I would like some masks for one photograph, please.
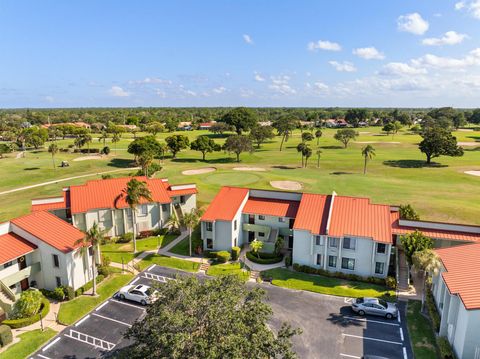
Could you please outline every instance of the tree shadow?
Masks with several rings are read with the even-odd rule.
[[[340,309],[340,313],[330,313],[328,318],[326,319],[329,321],[334,324],[338,326],[344,327],[349,327],[356,326],[354,327],[362,326],[363,322],[349,318],[348,317],[348,316],[355,315],[349,306],[345,306],[341,308]]]
[[[41,168],[37,167],[28,167],[23,169],[26,171],[38,170]]]
[[[429,165],[426,161],[420,160],[390,160],[382,162],[384,165],[397,168],[425,168],[423,167],[439,168],[448,167],[448,165],[441,164],[437,162],[431,162]]]
[[[474,139],[476,143],[477,142],[480,142],[480,136],[465,136],[468,138]]]
[[[236,162],[236,159],[232,157],[224,157],[226,158],[214,159],[207,159],[204,161],[200,158],[180,158],[172,159],[172,162],[181,163],[201,163],[216,164],[231,163]]]
[[[123,168],[130,168],[135,166],[135,162],[130,159],[129,159],[114,158],[110,160],[110,162],[106,165],[110,167]]]
[[[200,136],[205,136],[212,139],[223,139],[228,137],[234,134],[218,134],[208,133],[210,134],[205,134]]]
[[[292,170],[297,168],[299,167],[295,167],[283,165],[278,165],[276,166],[272,166],[272,168],[279,169]]]
[[[320,146],[320,148],[325,149],[344,149],[344,147],[343,146],[335,145],[330,145],[326,146]]]
[[[334,175],[348,175],[355,174],[351,172],[337,171],[336,172],[332,172],[329,174]]]
[[[463,147],[464,152],[469,152],[480,151],[480,143],[478,147],[464,148]]]

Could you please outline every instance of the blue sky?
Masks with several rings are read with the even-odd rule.
[[[161,106],[319,106],[418,107],[443,106],[480,107],[480,0],[412,0],[366,1],[351,0],[321,1],[303,0],[197,1],[110,1],[12,1],[0,0],[0,107]]]

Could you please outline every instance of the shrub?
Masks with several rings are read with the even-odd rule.
[[[29,317],[16,319],[7,320],[3,321],[3,324],[8,325],[10,328],[15,329],[24,327],[32,324],[40,320],[40,314],[44,319],[48,313],[50,309],[50,303],[46,298],[42,298],[40,306],[40,312],[36,314]]]
[[[208,258],[215,259],[217,258],[217,253],[219,252],[215,251],[210,251],[206,250],[208,251],[204,251],[204,255]]]
[[[65,294],[65,300],[71,300],[75,298],[75,292],[73,288],[74,287],[68,286],[63,286],[64,296]]]
[[[225,251],[218,251],[216,255],[217,260],[222,263],[225,263],[229,261],[231,256],[229,252]]]
[[[22,293],[18,301],[15,302],[13,310],[13,318],[17,319],[29,317],[37,314],[40,308],[42,302],[43,294],[38,290],[34,289],[30,289],[23,292]]]
[[[236,247],[232,247],[231,254],[231,259],[235,261],[239,259],[240,251],[241,253],[241,248],[234,246]]]
[[[110,153],[110,148],[108,146],[104,146],[101,152],[101,153],[107,155]]]
[[[438,333],[439,332],[441,319],[436,307],[431,291],[428,288],[426,298],[426,303],[429,315],[432,322],[433,327],[436,333]]]
[[[246,254],[247,258],[251,261],[255,263],[262,264],[272,264],[280,262],[283,260],[283,255],[277,255],[273,253],[264,253],[260,252],[259,254],[260,258],[258,258],[258,254],[254,254],[250,251],[249,250]]]
[[[289,254],[287,257],[286,255],[285,262],[285,266],[288,267],[292,264],[292,258]]]
[[[125,233],[119,236],[121,237],[117,238],[116,243],[128,243],[133,240],[133,233],[129,232],[130,233]]]
[[[12,342],[13,338],[12,334],[11,329],[9,326],[5,325],[0,325],[0,347],[5,346]]]
[[[110,269],[108,265],[103,264],[99,266],[98,265],[97,271],[98,269],[98,274],[104,276],[104,277],[108,277],[110,274]]]
[[[396,289],[397,285],[397,282],[395,278],[391,276],[388,276],[385,281],[386,285],[389,289]]]
[[[437,342],[440,353],[440,355],[441,359],[454,359],[455,357],[451,346],[449,342],[446,337],[438,337]]]
[[[75,291],[75,296],[79,296],[93,287],[93,281],[89,281],[83,286],[79,288]],[[99,274],[97,277],[97,284],[99,284],[105,278],[104,275]]]
[[[65,299],[65,295],[64,291],[62,287],[58,287],[54,289],[52,293],[52,298],[58,301],[62,301]]]

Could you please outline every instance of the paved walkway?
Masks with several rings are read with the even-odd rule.
[[[246,252],[250,249],[246,245],[242,250],[240,256],[240,260],[244,262],[252,271],[257,271],[259,272],[275,268],[285,267],[285,265],[284,261],[285,259],[280,262],[279,263],[269,264],[267,265],[255,263],[251,261],[246,257]]]

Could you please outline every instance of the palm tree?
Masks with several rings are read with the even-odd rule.
[[[100,254],[100,250],[99,245],[101,241],[105,236],[108,230],[101,230],[96,222],[94,222],[92,227],[86,232],[84,237],[75,242],[75,245],[81,245],[80,250],[81,255],[83,256],[87,253],[90,246],[92,247],[92,266],[93,286],[92,295],[96,295],[96,261],[97,253]]]
[[[112,142],[114,144],[115,148],[115,156],[117,153],[117,148],[116,143],[120,141],[121,137],[122,136],[118,133],[114,133],[112,137],[111,143]]]
[[[306,142],[302,142],[297,145],[297,152],[300,152],[302,156],[302,169],[304,166],[304,151],[307,146],[305,143]]]
[[[320,129],[316,130],[315,135],[315,136],[317,139],[317,146],[319,145],[319,141],[321,136],[322,136],[322,132]]]
[[[309,145],[306,145],[302,153],[305,158],[305,168],[307,167],[307,163],[309,158],[311,157],[313,152]]]
[[[261,241],[259,241],[255,238],[250,244],[250,248],[254,255],[255,253],[260,260],[260,251],[263,247],[263,242]]]
[[[197,226],[200,220],[202,213],[199,209],[193,208],[190,213],[185,213],[181,221],[181,224],[187,228],[189,232],[189,256],[192,256],[192,233],[193,229]]]
[[[363,173],[366,174],[367,163],[369,159],[372,159],[375,155],[375,150],[373,146],[369,145],[366,145],[362,150],[362,154],[364,157],[364,169]]]
[[[122,194],[121,195],[129,206],[132,212],[133,235],[134,253],[136,253],[136,212],[138,204],[143,200],[150,202],[152,201],[151,192],[148,187],[146,183],[138,180],[133,177],[127,184],[126,188],[122,190]]]
[[[436,274],[438,271],[441,265],[440,261],[437,255],[434,251],[430,249],[415,252],[412,257],[412,261],[414,266],[415,267],[423,272],[423,285],[422,308],[422,313],[425,305],[426,289],[426,284],[429,274]]]
[[[48,148],[48,152],[51,153],[52,157],[52,161],[54,170],[56,171],[55,158],[54,158],[56,154],[58,151],[58,147],[56,143],[51,143]]]
[[[106,140],[108,139],[109,135],[107,131],[103,130],[101,133],[101,134],[98,139],[99,143],[101,141],[103,141],[103,145],[105,148],[106,144]]]
[[[320,160],[322,151],[319,149],[316,150],[317,160],[317,168],[319,168],[320,164]]]
[[[165,223],[166,226],[172,231],[176,230],[180,230],[181,223],[180,222],[175,212],[176,211],[173,211],[171,216],[169,217]]]

